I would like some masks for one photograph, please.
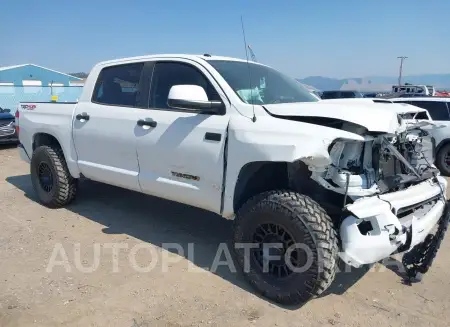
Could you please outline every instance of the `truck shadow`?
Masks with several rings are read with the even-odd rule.
[[[76,200],[65,209],[105,226],[102,231],[107,234],[125,234],[145,242],[162,248],[166,244],[172,243],[179,244],[183,250],[166,248],[167,250],[180,255],[190,261],[197,267],[211,272],[246,291],[253,294],[268,302],[249,286],[240,273],[234,271],[225,265],[219,265],[215,271],[210,271],[214,261],[220,251],[220,262],[226,261],[226,257],[222,250],[218,251],[220,245],[228,244],[232,234],[232,222],[211,213],[199,209],[112,186],[83,179],[80,183],[80,191]],[[364,276],[367,270],[351,268],[351,270],[343,269],[338,274],[335,281],[322,297],[331,294],[342,294]],[[24,192],[26,197],[36,202],[36,200],[29,175],[20,175],[6,178],[6,181]],[[270,302],[285,309],[295,310],[301,306],[285,306]]]
[[[2,150],[6,150],[10,149],[17,148],[17,143],[6,143],[4,144],[0,143],[0,151]]]

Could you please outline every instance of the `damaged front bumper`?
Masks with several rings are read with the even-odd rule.
[[[439,176],[427,180],[403,190],[376,196],[360,198],[345,208],[349,214],[343,221],[340,227],[340,233],[342,245],[341,259],[351,266],[359,267],[364,264],[370,264],[381,260],[396,252],[409,251],[416,245],[422,242],[437,224],[442,215],[446,214],[447,203],[445,197],[447,182],[445,178]]]

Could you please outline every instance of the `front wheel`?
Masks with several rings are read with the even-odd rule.
[[[307,196],[289,191],[271,191],[259,195],[247,202],[239,211],[235,219],[234,246],[236,260],[245,277],[254,288],[265,297],[282,304],[301,304],[318,295],[328,288],[334,279],[337,268],[338,246],[337,234],[331,219],[320,205]]]
[[[70,203],[75,197],[77,186],[77,180],[70,175],[62,150],[58,147],[44,146],[39,146],[33,153],[31,160],[30,170],[32,183],[38,199],[43,205],[54,208],[65,206]]]

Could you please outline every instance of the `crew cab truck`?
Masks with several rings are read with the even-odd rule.
[[[49,207],[61,207],[69,204],[76,196],[78,179],[83,177],[204,209],[234,220],[233,249],[234,257],[244,276],[254,288],[268,298],[284,304],[302,303],[323,292],[333,282],[339,257],[352,266],[374,263],[399,251],[416,254],[407,262],[418,271],[425,260],[416,253],[430,248],[428,235],[438,235],[434,239],[442,239],[441,222],[448,218],[445,197],[447,183],[432,164],[433,158],[424,156],[422,147],[429,135],[418,127],[407,124],[393,111],[385,108],[386,104],[365,104],[328,103],[318,100],[294,80],[267,66],[235,59],[208,55],[155,55],[101,62],[91,70],[78,103],[20,103],[15,121],[19,132],[21,158],[30,163],[31,181],[40,202]],[[433,234],[436,226],[441,233]]]

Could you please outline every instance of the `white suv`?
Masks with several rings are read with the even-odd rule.
[[[398,103],[407,103],[427,110],[432,118],[434,123],[442,128],[435,128],[431,131],[436,143],[436,159],[435,164],[445,176],[450,176],[450,97],[412,97],[410,98],[404,98],[388,99],[391,101]]]

